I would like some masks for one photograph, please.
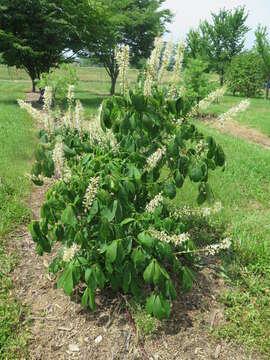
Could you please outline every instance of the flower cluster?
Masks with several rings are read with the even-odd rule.
[[[43,110],[48,113],[51,111],[52,101],[52,87],[48,86],[46,86],[45,89],[43,97],[44,101]]]
[[[130,50],[128,45],[124,46],[123,46],[121,50],[118,50],[116,47],[115,54],[116,58],[119,69],[119,72],[121,84],[120,85],[122,94],[125,94],[128,88],[128,77],[129,57]]]
[[[63,261],[66,262],[70,262],[74,257],[80,250],[81,249],[79,245],[74,243],[71,247],[67,248],[64,249],[63,257]]]
[[[82,134],[84,126],[84,110],[82,105],[80,101],[78,100],[76,101],[75,114],[75,127],[78,131],[80,135]]]
[[[175,97],[177,92],[177,86],[181,77],[181,73],[183,62],[184,54],[184,50],[185,46],[184,42],[180,42],[178,46],[177,53],[175,61],[175,63],[173,71],[171,84],[169,93],[169,97]],[[183,89],[180,91],[183,92]]]
[[[237,114],[246,111],[250,106],[250,102],[248,99],[244,99],[246,100],[241,101],[238,105],[232,108],[228,111],[225,113],[220,115],[218,119],[222,123],[224,123],[226,121],[227,121],[231,120],[237,116]]]
[[[65,160],[64,156],[63,143],[61,138],[59,136],[56,140],[56,143],[53,151],[53,155],[52,157],[54,162],[55,174],[57,176],[61,177],[63,173],[64,166]]]
[[[93,204],[98,188],[99,181],[99,177],[92,177],[90,183],[88,186],[84,197],[83,203],[85,212],[89,211],[91,208]]]
[[[149,172],[150,171],[156,167],[157,163],[161,160],[162,156],[166,153],[166,148],[164,145],[163,147],[159,149],[150,156],[148,157],[146,161],[146,165],[145,170]]]
[[[100,114],[99,117],[91,120],[92,121],[87,122],[87,127],[90,137],[90,144],[93,146],[97,144],[101,145],[107,143],[108,141],[112,149],[116,150],[120,147],[113,133],[110,129],[106,131],[106,134],[101,127],[99,118]]]
[[[154,48],[152,52],[150,57],[147,62],[146,69],[144,87],[144,95],[146,96],[150,96],[152,91],[152,87],[156,81],[156,76],[157,76],[160,64],[160,60],[162,49],[163,44],[162,39],[159,37],[155,39]]]
[[[213,102],[217,101],[223,97],[225,93],[226,89],[225,87],[221,87],[223,88],[218,88],[218,89],[212,92],[205,98],[199,102],[198,106],[199,110],[206,110]]]
[[[20,99],[17,100],[17,101],[20,107],[21,108],[27,111],[28,114],[34,119],[40,122],[43,122],[44,118],[41,112],[35,109],[31,104],[27,103],[24,101]]]
[[[202,140],[200,140],[196,146],[195,148],[196,152],[196,155],[199,160],[208,150],[208,146],[207,142],[206,142]]]
[[[165,72],[166,71],[170,61],[172,53],[173,48],[173,44],[172,42],[168,42],[165,49],[162,61],[162,65],[159,72],[158,77],[158,82],[161,83]]]
[[[185,206],[181,209],[175,209],[172,213],[171,211],[171,216],[177,220],[183,217],[194,216],[198,215],[200,216],[207,217],[211,215],[216,214],[222,210],[222,204],[219,200],[218,202],[216,202],[212,208],[209,207],[205,207],[196,209],[192,209],[189,207]]]
[[[173,243],[174,245],[178,246],[190,240],[190,235],[187,233],[183,233],[178,235],[176,234],[171,234],[169,235],[164,232],[166,231],[159,231],[155,229],[150,229],[149,232],[153,237],[165,242],[169,243]]]
[[[71,105],[74,100],[74,85],[70,85],[69,84],[68,89],[67,99],[70,105]]]
[[[146,211],[149,213],[154,213],[155,209],[163,202],[163,197],[161,193],[160,193],[154,197],[147,205],[146,207]]]
[[[213,255],[223,250],[226,250],[230,248],[232,243],[231,238],[227,237],[222,242],[218,244],[214,244],[206,246],[205,248],[201,249],[201,251],[209,255]]]

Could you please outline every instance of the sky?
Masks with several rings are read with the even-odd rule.
[[[166,35],[166,38],[176,41],[183,40],[190,28],[197,28],[201,20],[210,19],[211,17],[211,12],[217,13],[220,8],[232,9],[236,7],[245,5],[248,12],[249,12],[249,16],[247,20],[247,25],[251,28],[250,32],[246,35],[246,48],[251,48],[254,43],[254,32],[258,24],[266,25],[270,32],[270,0],[166,0],[163,6],[170,9],[175,15],[172,24],[168,25],[170,33]]]

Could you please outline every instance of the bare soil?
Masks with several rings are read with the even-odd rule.
[[[236,137],[244,139],[249,141],[253,143],[261,145],[267,148],[270,148],[270,137],[262,133],[258,130],[241,125],[238,123],[234,121],[228,121],[223,124],[222,124],[215,119],[209,119],[211,120],[206,120],[207,124],[210,126],[215,128],[224,133],[228,133]]]

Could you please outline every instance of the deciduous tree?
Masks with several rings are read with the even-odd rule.
[[[74,14],[80,10],[80,1],[76,2],[69,0],[11,0],[2,0],[0,8],[0,51],[2,54],[4,62],[9,66],[14,66],[25,69],[31,78],[33,91],[35,91],[35,80],[40,78],[40,74],[49,71],[51,67],[56,67],[60,63],[66,59],[65,53],[69,53],[70,49],[77,51],[80,47],[80,40],[77,35],[76,29],[74,25]]]
[[[111,95],[115,92],[116,81],[119,74],[119,71],[115,55],[115,49],[127,44],[130,48],[130,61],[132,65],[137,65],[142,57],[147,58],[152,50],[155,37],[159,34],[164,33],[166,24],[172,19],[172,13],[168,10],[160,8],[165,0],[101,0],[100,3],[103,7],[102,20],[97,30],[98,35],[96,41],[91,41],[91,33],[84,30],[82,34],[85,44],[85,49],[90,57],[95,57],[99,62],[103,64],[111,79]],[[90,1],[89,6],[93,7]]]
[[[259,26],[256,32],[256,49],[261,58],[263,62],[262,69],[263,67],[264,76],[266,84],[266,98],[270,97],[269,96],[270,75],[270,40],[268,37],[268,35],[266,27]]]

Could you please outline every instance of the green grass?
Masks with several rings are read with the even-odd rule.
[[[201,131],[212,136],[222,145],[227,157],[227,164],[225,172],[217,171],[211,174],[210,181],[216,200],[222,201],[223,209],[216,219],[219,226],[225,222],[228,232],[233,238],[233,252],[224,258],[223,267],[230,290],[225,294],[221,294],[221,300],[225,305],[225,312],[228,322],[218,330],[215,335],[225,337],[245,345],[250,349],[257,350],[270,356],[270,235],[269,231],[270,227],[269,193],[270,189],[270,152],[261,147],[233,137],[219,133],[200,124]],[[192,207],[196,207],[196,186],[188,181],[180,192],[175,202],[179,207],[188,204]]]
[[[263,133],[270,136],[270,100],[266,100],[262,98],[250,98],[251,106],[245,113],[239,115],[236,119],[236,121],[243,125],[260,130]],[[217,104],[213,104],[210,109],[209,112],[213,114],[220,114],[228,110],[233,106],[237,105],[240,101],[244,99],[244,98],[236,96],[235,97],[227,95]]]
[[[216,199],[222,202],[223,210],[214,218],[219,231],[225,223],[227,233],[233,237],[233,251],[223,258],[223,271],[229,284],[229,291],[220,297],[220,301],[224,303],[227,323],[216,331],[215,336],[224,337],[245,345],[249,348],[270,355],[270,313],[270,219],[269,201],[270,185],[270,152],[261,147],[211,129],[201,124],[197,124],[203,132],[213,136],[223,147],[227,157],[227,164],[225,172],[217,171],[210,174],[210,182]],[[13,75],[19,82],[12,82],[6,68],[0,66],[0,78],[6,78],[7,82],[2,82],[0,90],[1,117],[0,126],[5,130],[0,132],[2,150],[0,157],[0,177],[5,179],[4,201],[0,202],[1,221],[2,233],[9,231],[19,223],[27,218],[28,213],[20,199],[27,193],[28,183],[22,176],[30,166],[34,142],[32,124],[27,115],[16,106],[15,99],[22,96],[24,91],[30,91],[31,85],[23,71]],[[103,99],[109,94],[110,81],[102,68],[78,68],[80,81],[76,89],[76,95],[84,105],[88,116],[94,116]],[[270,134],[270,102],[262,99],[251,99],[251,108],[236,119],[239,123],[258,129],[266,134]],[[196,207],[197,186],[187,181],[175,200],[178,206],[188,205]],[[211,105],[210,113],[219,114],[240,101],[240,97],[227,96],[218,104]],[[12,300],[12,291],[9,300],[17,310],[12,311],[16,319],[10,318],[17,330],[21,306]],[[0,258],[9,263],[11,259],[2,253]],[[130,76],[132,83],[137,75],[134,71]],[[4,330],[11,335],[10,327],[6,325]],[[10,337],[10,347],[14,346],[12,337]],[[8,289],[4,294],[10,294]],[[8,276],[4,281],[8,283]]]
[[[0,177],[1,181],[0,188],[0,238],[9,231],[24,220],[29,215],[27,210],[21,201],[27,194],[29,190],[29,182],[24,176],[26,172],[30,170],[31,161],[33,156],[33,147],[35,143],[35,139],[32,121],[26,113],[17,106],[16,99],[20,97],[24,97],[24,92],[28,88],[23,84],[14,84],[2,82],[0,85],[0,109],[1,113],[0,124],[0,141],[1,145],[0,160]]]
[[[30,189],[30,184],[24,175],[30,168],[33,155],[33,148],[35,144],[35,139],[32,121],[27,114],[18,107],[16,101],[17,98],[24,98],[24,93],[27,89],[27,85],[23,83],[0,82],[0,141],[1,145],[0,158],[0,270],[0,359],[16,359],[23,355],[26,342],[26,333],[25,328],[22,324],[25,309],[20,304],[14,297],[13,292],[13,286],[10,278],[10,274],[15,263],[14,254],[7,254],[6,245],[6,239],[11,231],[17,226],[29,220],[30,212],[24,201],[29,193]]]

